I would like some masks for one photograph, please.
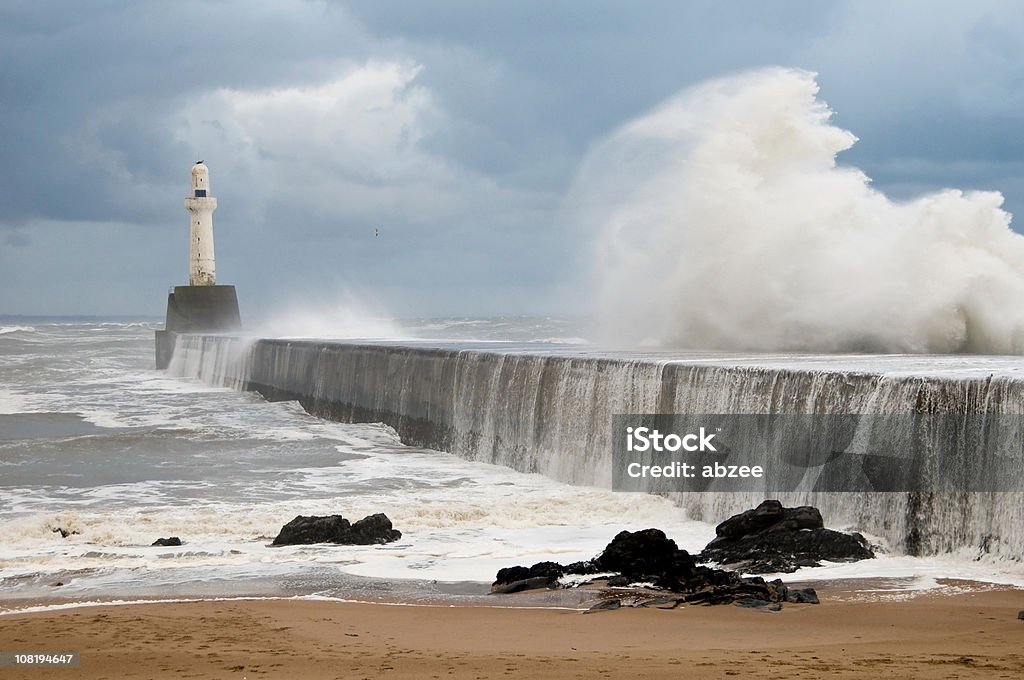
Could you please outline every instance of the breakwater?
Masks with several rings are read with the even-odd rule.
[[[538,473],[571,484],[611,486],[611,416],[623,413],[703,413],[707,414],[982,413],[1017,415],[1024,413],[1024,380],[1016,359],[995,357],[797,356],[598,352],[569,347],[490,344],[366,343],[269,339],[187,334],[178,336],[168,372],[238,389],[257,391],[270,400],[297,400],[312,415],[345,422],[382,422],[394,428],[405,443],[450,452],[464,458],[508,466],[520,471]],[[854,528],[885,538],[892,548],[919,555],[967,550],[1020,558],[1024,544],[1024,495],[1020,492],[804,492],[773,494],[788,505],[807,503],[820,507],[830,525]],[[713,521],[758,503],[765,494],[709,492],[673,495],[695,518]]]

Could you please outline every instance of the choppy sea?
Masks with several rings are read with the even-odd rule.
[[[379,424],[340,424],[311,417],[295,402],[268,403],[259,396],[169,376],[153,368],[153,330],[163,325],[157,319],[0,318],[0,612],[38,604],[119,599],[244,596],[377,597],[404,600],[484,596],[498,568],[550,559],[566,563],[594,556],[619,530],[659,527],[686,549],[697,551],[714,536],[714,526],[688,519],[684,511],[659,497],[564,485],[550,479],[402,444],[391,429]],[[884,554],[875,561],[802,570],[794,579],[891,578],[905,587],[929,587],[939,578],[954,577],[1024,585],[1024,568],[1019,563],[986,561],[967,554],[924,559]],[[269,546],[281,526],[299,514],[341,514],[353,520],[375,512],[385,512],[404,537],[386,546]],[[569,322],[555,319],[445,319],[406,321],[388,326],[406,338],[580,342]],[[156,538],[180,536],[181,547],[152,547]]]

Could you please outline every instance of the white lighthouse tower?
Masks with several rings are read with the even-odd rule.
[[[216,284],[214,243],[212,214],[217,206],[217,200],[210,195],[209,176],[209,169],[201,160],[192,167],[191,178],[191,194],[185,200],[185,206],[190,215],[190,274],[189,285],[194,286],[211,286]]]
[[[155,331],[156,365],[158,369],[167,369],[174,354],[177,333],[233,332],[242,328],[236,292],[234,285],[216,285],[212,212],[217,208],[217,200],[210,195],[209,168],[200,160],[191,169],[191,194],[183,201],[190,216],[190,243],[189,286],[176,286],[168,293],[165,329]]]

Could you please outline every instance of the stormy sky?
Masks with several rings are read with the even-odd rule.
[[[125,2],[5,0],[0,9],[0,314],[162,314],[169,285],[187,283],[188,221],[183,205],[193,161],[204,159],[211,171],[219,282],[238,285],[243,315],[348,298],[395,316],[572,312],[581,305],[576,277],[588,247],[586,233],[565,226],[564,197],[587,150],[611,131],[689,85],[752,67],[778,65],[814,70],[837,122],[861,139],[839,162],[859,166],[889,195],[900,198],[943,187],[1001,190],[1007,210],[1024,216],[1024,14],[1016,2],[530,2],[327,0]]]

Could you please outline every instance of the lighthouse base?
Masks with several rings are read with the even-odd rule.
[[[156,365],[157,369],[166,369],[170,362],[173,354],[176,333],[203,332],[226,332],[237,331],[241,329],[240,315],[235,287],[228,285],[212,285],[210,286],[176,286],[168,296],[165,329],[156,331],[155,343]]]

